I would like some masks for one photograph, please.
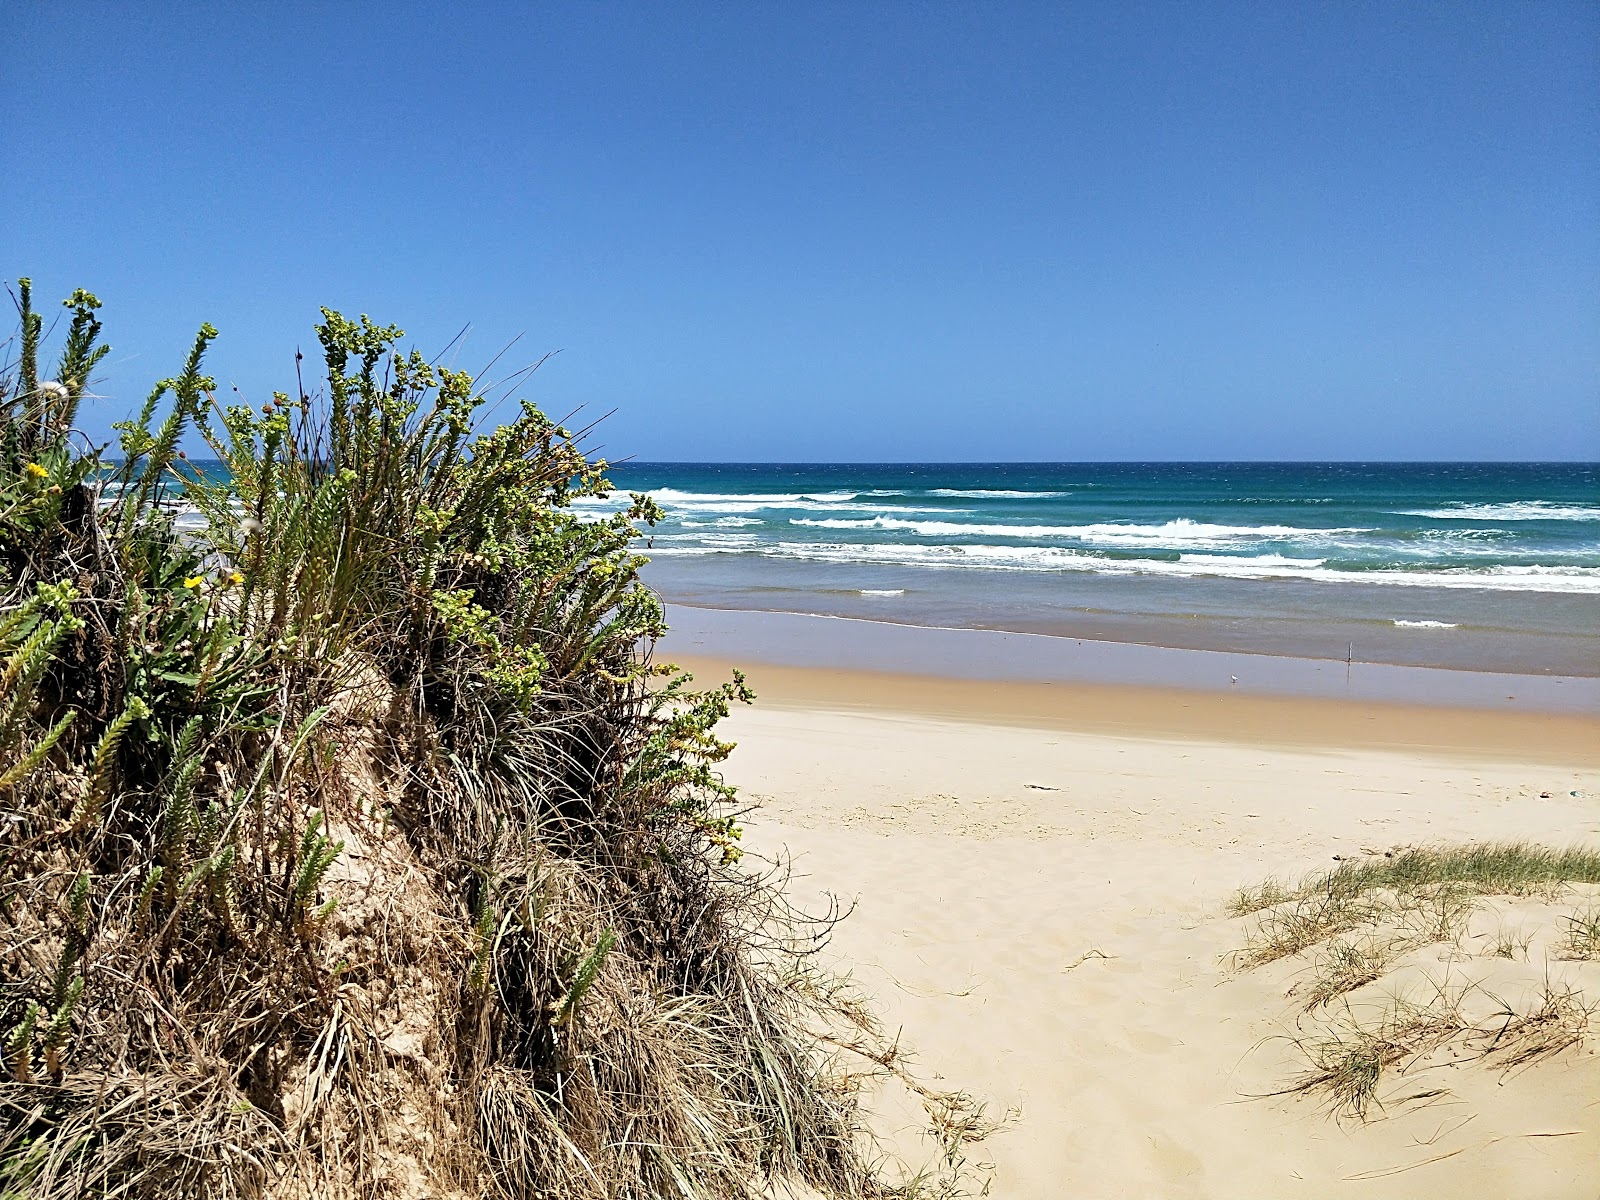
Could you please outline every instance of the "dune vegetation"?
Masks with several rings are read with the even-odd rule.
[[[637,536],[656,511],[644,496],[619,515],[586,520],[573,501],[609,492],[604,463],[529,402],[497,427],[475,379],[396,350],[400,330],[324,310],[321,367],[259,407],[222,402],[203,364],[216,330],[204,325],[176,376],[160,382],[111,447],[93,447],[75,430],[104,348],[96,298],[76,291],[53,339],[23,280],[0,402],[0,1041],[0,1197],[437,1196],[574,1197],[955,1194],[966,1186],[962,1143],[985,1128],[964,1099],[921,1090],[936,1134],[933,1170],[910,1174],[875,1147],[860,1116],[864,1088],[904,1067],[855,995],[815,961],[830,925],[791,910],[779,874],[741,863],[735,798],[716,770],[731,748],[714,730],[730,704],[751,698],[741,678],[705,690],[653,655],[665,612],[638,576]],[[227,469],[209,478],[186,462],[182,446],[199,436]],[[60,342],[53,368],[42,368],[42,342]]]
[[[1583,846],[1558,849],[1522,841],[1400,848],[1343,859],[1334,870],[1317,872],[1293,885],[1274,880],[1239,892],[1230,904],[1231,915],[1247,918],[1247,944],[1235,957],[1244,968],[1289,963],[1289,992],[1297,1004],[1292,1040],[1306,1067],[1286,1090],[1322,1098],[1335,1113],[1367,1118],[1390,1104],[1427,1102],[1444,1093],[1440,1086],[1409,1083],[1407,1077],[1476,1063],[1508,1071],[1584,1046],[1592,1035],[1600,954],[1600,852]]]

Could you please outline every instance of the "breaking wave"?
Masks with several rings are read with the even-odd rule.
[[[1515,501],[1500,503],[1474,503],[1460,502],[1437,508],[1400,511],[1395,515],[1416,516],[1434,519],[1465,519],[1509,522],[1539,520],[1550,521],[1600,521],[1600,506],[1560,504],[1546,501]]]
[[[1426,570],[1400,568],[1357,570],[1329,567],[1324,560],[1274,556],[1181,555],[1175,560],[1143,558],[1117,558],[1072,548],[983,545],[936,545],[763,542],[754,535],[718,535],[715,544],[658,545],[652,553],[683,556],[739,552],[774,558],[843,563],[866,563],[993,570],[1087,572],[1114,575],[1208,576],[1243,579],[1295,579],[1320,582],[1347,582],[1408,587],[1600,595],[1600,567],[1528,566],[1448,567]]]
[[[888,516],[866,518],[790,518],[790,525],[843,530],[893,530],[933,537],[979,536],[984,537],[1065,538],[1111,546],[1149,547],[1159,545],[1222,544],[1264,540],[1290,540],[1371,533],[1371,529],[1355,527],[1320,529],[1286,526],[1233,526],[1203,523],[1183,518],[1157,524],[1098,523],[1081,525],[1041,525],[995,524],[902,519]]]

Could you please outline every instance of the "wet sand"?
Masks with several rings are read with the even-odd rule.
[[[751,664],[836,668],[939,679],[1153,687],[1190,691],[1495,710],[1499,712],[1600,714],[1600,678],[1572,675],[1465,670],[1206,650],[967,628],[943,628],[803,614],[696,608],[676,604],[670,608],[671,629],[661,649],[664,657],[709,657]]]
[[[768,612],[936,628],[964,628],[1232,654],[1434,667],[1493,673],[1600,677],[1600,596],[1467,588],[1399,587],[1375,582],[1310,582],[1285,579],[1165,578],[1085,572],[996,571],[773,559],[761,555],[713,554],[687,557],[658,556],[645,569],[644,578],[671,602],[674,614],[685,608]]]
[[[990,725],[1134,737],[1335,751],[1362,749],[1452,753],[1467,758],[1547,762],[1600,768],[1600,717],[1575,713],[1501,712],[1479,709],[1260,695],[1233,689],[1207,691],[1119,685],[992,680],[951,680],[901,673],[743,663],[739,665],[751,679],[763,709],[891,712],[980,726]],[[727,678],[735,665],[732,661],[679,654],[670,657],[706,683]]]

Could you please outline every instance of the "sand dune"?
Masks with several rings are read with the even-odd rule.
[[[1600,1040],[1509,1074],[1479,1063],[1414,1067],[1373,1120],[1334,1119],[1317,1099],[1271,1094],[1305,1065],[1294,1049],[1296,962],[1239,971],[1227,959],[1246,939],[1245,921],[1226,916],[1226,900],[1239,885],[1331,866],[1333,857],[1426,842],[1525,837],[1555,844],[1600,843],[1600,744],[1575,723],[1565,752],[1518,756],[1515,730],[1467,749],[1317,745],[1292,703],[1282,708],[1283,744],[1262,747],[1259,729],[1243,737],[1086,731],[1066,717],[1025,726],[890,710],[868,678],[775,669],[754,672],[764,703],[735,715],[727,728],[740,744],[727,775],[762,806],[746,837],[756,853],[792,855],[801,898],[832,892],[857,902],[834,947],[945,1086],[967,1089],[1020,1115],[985,1145],[997,1197],[1239,1197],[1594,1196],[1600,1184]],[[1550,962],[1549,971],[1600,998],[1600,963]],[[921,708],[960,708],[960,685],[920,681]],[[1453,967],[1436,952],[1411,974],[1448,976]],[[1430,1100],[1401,1103],[1399,1094],[1435,1090]],[[1455,717],[1438,711],[1427,719],[1446,728]],[[891,1097],[883,1120],[898,1125]]]

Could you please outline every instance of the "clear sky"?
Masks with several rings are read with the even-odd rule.
[[[602,427],[606,453],[649,459],[827,460],[1600,458],[1600,5],[1593,3],[983,3],[271,4],[12,0],[6,17],[0,277],[30,275],[47,298],[84,285],[105,299],[110,355],[89,427],[101,435],[177,364],[201,320],[221,328],[210,369],[258,402],[290,380],[321,303],[402,325],[419,348],[436,350],[470,322],[456,366],[475,369],[521,333],[499,370],[559,349],[529,391],[554,413],[618,411]]]

